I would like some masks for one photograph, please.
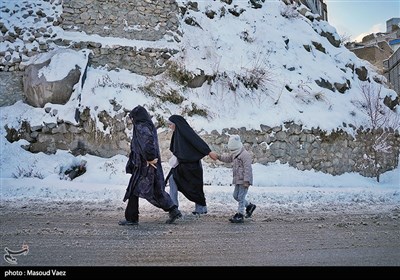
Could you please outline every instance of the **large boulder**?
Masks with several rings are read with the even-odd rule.
[[[45,59],[38,59],[26,67],[23,77],[24,96],[27,103],[32,106],[37,107],[44,107],[46,103],[61,104],[66,104],[70,98],[74,90],[74,86],[80,81],[83,72],[86,68],[87,62],[84,57],[80,62],[79,57],[75,51],[64,49],[66,50],[59,50],[46,54]],[[60,67],[59,63],[68,54],[70,63],[65,63]],[[79,63],[72,63],[78,57]]]

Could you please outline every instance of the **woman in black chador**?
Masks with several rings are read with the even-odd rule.
[[[170,145],[170,150],[173,154],[173,158],[170,162],[172,168],[168,177],[170,189],[170,195],[175,204],[178,206],[178,190],[189,200],[195,202],[195,210],[191,213],[198,215],[207,213],[207,208],[206,201],[203,189],[203,172],[201,159],[207,155],[215,161],[217,157],[216,153],[211,150],[205,141],[201,139],[182,116],[178,115],[173,115],[168,119],[169,127],[173,132]]]
[[[157,131],[152,121],[150,116],[145,108],[141,106],[137,106],[130,112],[129,116],[133,123],[133,133],[131,143],[131,150],[126,167],[126,172],[132,174],[123,201],[129,200],[125,210],[125,220],[119,222],[120,225],[137,225],[139,220],[139,197],[145,199],[156,207],[160,208],[169,213],[169,218],[166,223],[172,223],[178,218],[182,216],[178,208],[174,203],[169,195],[165,190],[165,186],[163,170],[161,164],[160,152],[159,148]]]

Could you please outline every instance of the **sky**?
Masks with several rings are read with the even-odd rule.
[[[324,0],[327,4],[328,14],[328,22],[337,29],[337,32],[341,35],[346,35],[351,36],[351,40],[361,42],[363,37],[372,33],[386,32],[386,21],[392,18],[400,18],[400,1],[396,0]]]
[[[155,42],[128,40],[121,38],[103,38],[78,32],[65,32],[58,27],[52,27],[55,37],[79,41],[101,41],[103,45],[156,46],[169,46],[184,50],[175,60],[193,71],[204,70],[206,74],[217,72],[226,74],[226,79],[194,89],[184,89],[162,75],[147,78],[122,69],[118,71],[110,71],[103,67],[95,68],[89,67],[83,88],[79,83],[66,105],[46,104],[55,114],[49,114],[42,108],[34,108],[20,101],[10,106],[2,107],[0,115],[0,165],[1,207],[8,205],[22,205],[31,201],[97,201],[124,208],[122,200],[129,178],[124,172],[127,159],[126,155],[117,155],[111,158],[100,158],[92,155],[74,156],[68,151],[59,150],[53,155],[29,153],[21,147],[28,142],[23,140],[11,143],[6,140],[5,126],[19,128],[21,120],[28,120],[32,126],[54,122],[61,119],[75,124],[74,113],[78,105],[76,95],[82,94],[81,106],[91,108],[92,118],[97,121],[97,129],[109,134],[98,120],[96,111],[106,110],[111,116],[122,112],[115,112],[109,100],[113,99],[130,109],[138,105],[155,108],[150,114],[158,114],[167,118],[172,114],[180,114],[194,102],[201,108],[205,108],[209,113],[207,118],[195,115],[186,119],[196,131],[222,130],[227,127],[245,127],[249,129],[259,129],[261,124],[274,126],[290,120],[300,123],[306,128],[319,127],[328,131],[334,130],[346,123],[368,126],[368,119],[357,105],[361,95],[354,74],[342,70],[347,63],[368,67],[371,76],[380,77],[367,62],[360,60],[343,46],[335,48],[324,38],[318,35],[315,30],[334,32],[334,28],[327,23],[312,23],[301,18],[287,19],[280,15],[282,6],[271,4],[266,11],[254,10],[251,14],[243,13],[240,20],[230,15],[211,22],[203,13],[190,11],[202,29],[182,24],[184,35],[180,43],[163,40]],[[266,165],[253,164],[254,183],[247,197],[260,208],[287,211],[318,211],[341,208],[357,211],[368,209],[380,211],[400,206],[400,168],[382,174],[380,182],[354,173],[334,176],[313,170],[302,171],[275,161]],[[209,211],[218,208],[230,213],[235,210],[237,205],[232,196],[232,169],[203,161],[205,190]],[[31,59],[25,58],[23,63],[40,62],[54,54],[50,64],[39,73],[50,81],[60,79],[67,74],[66,69],[78,65],[83,69],[86,64],[88,50],[77,51],[58,49],[51,53],[40,55]],[[187,99],[179,106],[168,102],[162,103],[145,94],[140,88],[154,82],[159,83],[164,91],[175,89]],[[267,72],[268,78],[258,91],[250,91],[235,81],[236,75],[244,73],[259,66]],[[321,78],[337,81],[350,80],[354,86],[342,95],[319,87],[309,81]],[[71,181],[64,175],[64,171],[86,160],[87,172]],[[29,29],[32,24],[39,28],[43,22],[28,23],[18,16],[10,17],[5,16],[5,25],[14,25]],[[327,54],[318,51],[306,52],[303,45],[318,41],[325,47]],[[210,8],[219,10],[221,2],[199,2],[200,11]],[[185,214],[193,211],[194,204],[181,197],[181,209]],[[52,9],[50,2],[44,2],[42,8],[48,16],[61,8]],[[0,51],[24,43],[16,39],[13,45],[5,44],[0,45]],[[164,158],[162,162],[165,176],[169,170],[168,159]],[[382,94],[394,96],[394,91],[383,88]],[[285,84],[294,88],[292,92],[282,91]],[[228,90],[231,83],[237,83],[237,91]],[[272,28],[259,28],[258,23],[265,23]],[[155,209],[144,201],[140,207]],[[244,30],[250,36],[243,40]],[[284,42],[286,38],[290,38],[288,46]],[[287,71],[292,66],[297,71]],[[13,6],[12,1],[3,5]]]

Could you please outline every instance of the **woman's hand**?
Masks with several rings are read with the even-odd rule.
[[[218,156],[216,152],[212,151],[207,155],[212,159],[215,160],[219,159],[218,158]]]
[[[147,161],[147,166],[150,165],[154,167],[156,169],[157,169],[156,165],[158,161],[158,158],[156,158],[150,161]]]

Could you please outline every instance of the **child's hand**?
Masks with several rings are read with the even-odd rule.
[[[243,187],[248,188],[250,185],[248,181],[246,181],[243,183]]]

